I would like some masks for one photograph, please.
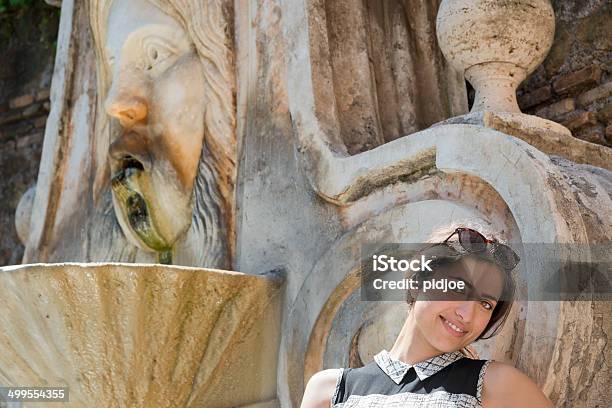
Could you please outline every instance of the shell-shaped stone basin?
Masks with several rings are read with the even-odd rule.
[[[256,276],[234,272],[163,265],[66,263],[22,265],[0,268],[0,386],[69,387],[69,403],[61,406],[83,407],[238,407],[274,400],[276,393],[276,366],[280,321],[279,307],[282,279],[275,275]]]

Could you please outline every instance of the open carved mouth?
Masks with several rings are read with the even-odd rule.
[[[144,167],[142,163],[138,160],[132,156],[126,154],[119,162],[118,170],[115,173],[112,179],[114,183],[115,179],[116,179],[122,182],[126,179],[139,172],[144,171]]]
[[[128,155],[122,158],[119,162],[119,166],[112,178],[111,185],[117,201],[130,227],[147,246],[152,249],[159,252],[168,251],[170,247],[157,231],[154,225],[149,209],[149,205],[145,197],[142,193],[142,177],[138,177],[144,174],[144,167],[141,162],[133,157]]]

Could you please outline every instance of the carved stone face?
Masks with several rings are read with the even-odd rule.
[[[132,242],[146,250],[167,251],[190,225],[192,213],[191,198],[203,142],[205,105],[203,66],[188,35],[178,22],[144,0],[116,0],[110,10],[106,46],[112,73],[112,84],[105,103],[106,112],[113,118],[111,125],[112,132],[109,156],[112,178],[113,202],[119,222],[124,232]]]

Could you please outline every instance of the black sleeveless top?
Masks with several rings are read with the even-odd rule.
[[[489,360],[476,360],[465,357],[459,352],[446,353],[416,364],[412,366],[394,358],[384,349],[368,364],[357,369],[345,368],[339,376],[331,404],[332,408],[417,407],[455,408],[460,407],[469,408],[481,406],[482,383]]]

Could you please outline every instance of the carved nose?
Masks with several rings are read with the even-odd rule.
[[[142,122],[146,119],[148,112],[147,105],[142,99],[131,96],[124,96],[118,95],[117,97],[109,98],[106,103],[106,110],[109,115],[119,120],[122,127],[127,128],[131,128],[136,124]]]

